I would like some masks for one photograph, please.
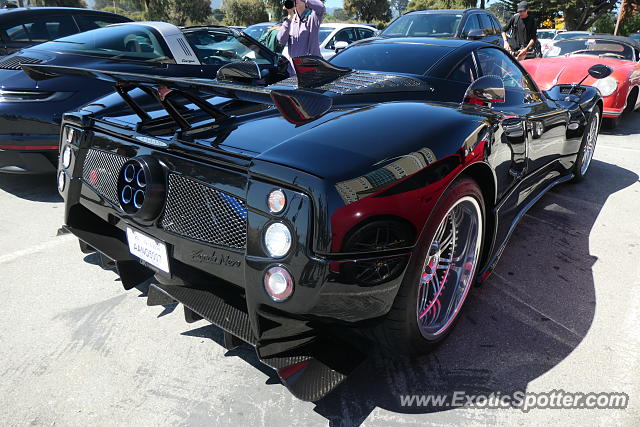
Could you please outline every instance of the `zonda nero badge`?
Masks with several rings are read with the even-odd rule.
[[[118,179],[118,197],[121,208],[127,213],[143,220],[151,220],[156,218],[160,213],[165,200],[166,186],[165,169],[164,165],[154,158],[149,156],[141,156],[130,160],[124,164],[120,171]]]
[[[165,142],[157,139],[144,136],[136,136],[136,139],[144,143],[158,147],[168,147],[168,144]]]

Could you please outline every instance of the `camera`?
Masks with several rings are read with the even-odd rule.
[[[295,4],[294,0],[282,0],[282,2],[283,6],[287,9],[292,9],[295,5]]]

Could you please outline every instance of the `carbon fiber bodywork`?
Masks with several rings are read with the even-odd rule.
[[[508,113],[483,105],[453,103],[452,99],[462,99],[468,85],[447,80],[434,71],[435,78],[357,72],[325,66],[314,85],[313,72],[297,80],[304,89],[288,86],[293,80],[265,88],[217,81],[162,78],[113,73],[106,76],[120,86],[134,83],[159,93],[167,114],[122,114],[122,109],[94,104],[66,116],[63,125],[78,128],[79,136],[70,142],[62,141],[62,149],[72,149],[70,167],[58,167],[67,228],[81,240],[83,251],[93,248],[114,262],[127,289],[153,276],[148,304],[183,303],[187,322],[203,318],[222,328],[228,334],[254,346],[260,360],[277,371],[283,383],[300,399],[317,400],[337,386],[364,360],[351,331],[376,326],[390,310],[399,290],[425,262],[416,253],[429,218],[447,189],[460,177],[475,179],[482,191],[486,210],[484,241],[477,271],[485,277],[495,264],[511,232],[522,215],[549,187],[571,178],[589,115],[601,100],[594,90],[584,89],[580,95],[552,99],[545,94],[512,91]],[[153,216],[142,216],[123,199],[128,164],[154,165],[155,169],[135,188],[157,188],[143,199],[159,208]],[[134,229],[166,247],[169,268],[155,266],[131,254],[129,236]],[[163,97],[172,91],[199,92],[218,95],[203,109],[178,108]],[[270,297],[264,285],[269,271],[274,268],[284,269],[291,275],[292,293],[281,300]],[[277,222],[290,230],[291,247],[282,257],[269,252],[265,240],[266,229]],[[438,41],[456,48],[439,65],[450,69],[477,49],[498,49],[482,43]],[[388,242],[369,243],[368,237],[383,227],[396,232]],[[270,209],[268,199],[273,190],[281,190],[286,201],[282,210]],[[304,57],[299,64],[312,70],[319,60]],[[34,71],[50,73],[61,70],[31,65]],[[101,79],[105,76],[94,70],[80,70]]]

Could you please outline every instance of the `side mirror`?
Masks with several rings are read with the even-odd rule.
[[[596,79],[602,79],[608,77],[611,73],[612,75],[613,70],[612,68],[606,65],[602,64],[596,64],[589,68],[588,72],[590,76]]]
[[[505,103],[505,90],[503,80],[497,76],[493,75],[481,77],[470,84],[466,91],[462,104],[485,105],[488,103]]]
[[[287,72],[287,71],[289,64],[289,60],[283,55],[279,53],[278,53],[276,57],[275,65],[278,70],[278,72]]]
[[[345,41],[339,41],[335,43],[334,48],[335,52],[337,53],[342,50],[346,49],[349,45],[349,43]]]
[[[225,65],[220,68],[219,69],[216,74],[216,79],[223,81],[248,80],[258,80],[262,78],[262,73],[257,63],[253,61],[237,61]]]
[[[480,39],[485,37],[486,35],[485,31],[482,29],[473,29],[469,31],[467,35],[467,39],[475,40]]]

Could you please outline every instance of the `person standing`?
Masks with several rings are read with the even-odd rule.
[[[319,44],[319,29],[325,14],[325,8],[324,3],[320,0],[287,0],[284,7],[288,14],[288,16],[283,22],[278,34],[278,42],[284,46],[283,54],[289,61],[289,74],[292,76],[296,74],[292,64],[292,58],[307,55],[321,56]]]
[[[529,9],[527,1],[521,1],[517,6],[517,13],[513,15],[503,28],[502,35],[504,43],[504,48],[512,53],[519,61],[525,59],[530,51],[532,53],[537,40],[537,28],[535,20],[532,16],[529,16]],[[511,32],[510,40],[507,37],[507,32]]]

